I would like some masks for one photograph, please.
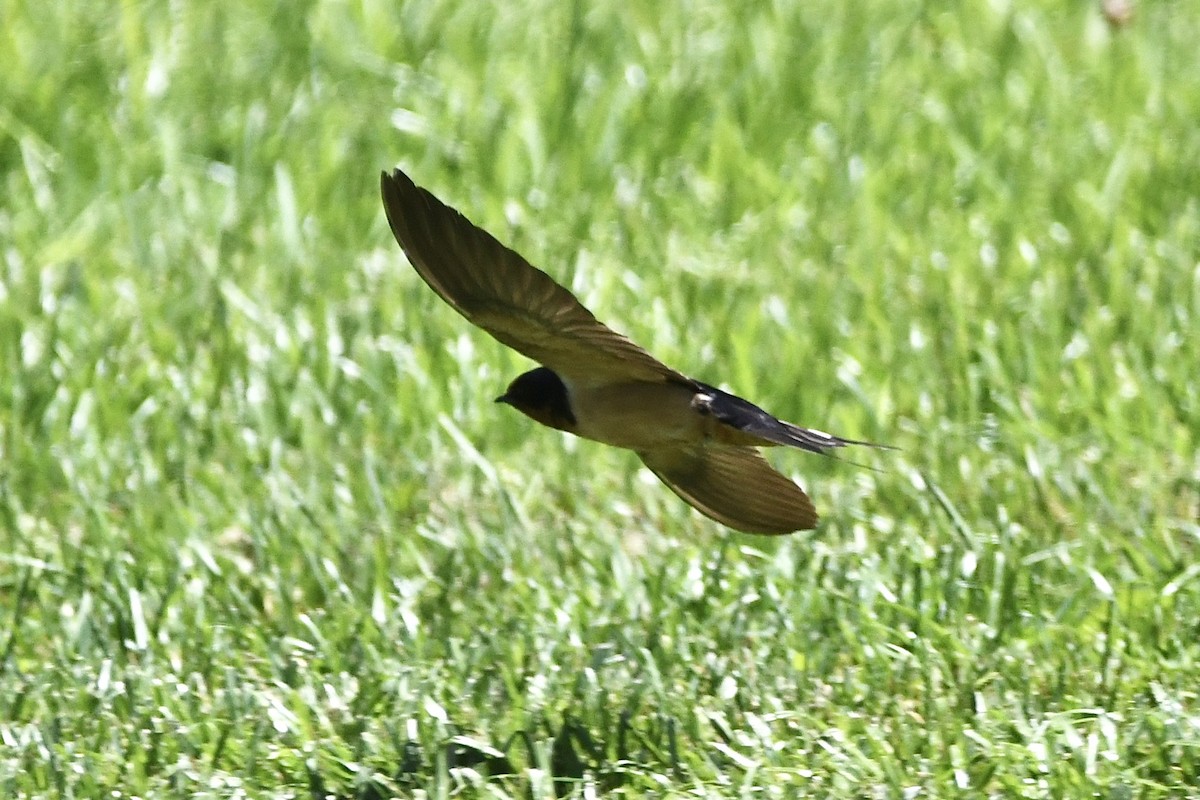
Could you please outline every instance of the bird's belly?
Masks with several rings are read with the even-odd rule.
[[[631,382],[595,388],[579,389],[569,388],[571,406],[577,421],[575,433],[583,437],[615,446],[637,450],[645,450],[700,441],[704,436],[704,419],[690,404],[696,392],[686,386],[664,383]]]

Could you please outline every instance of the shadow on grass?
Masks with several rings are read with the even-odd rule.
[[[401,760],[389,782],[381,776],[360,782],[347,793],[329,790],[325,778],[336,785],[354,777],[343,775],[324,775],[310,763],[308,770],[309,794],[315,800],[380,800],[394,795],[394,788],[431,790],[440,784],[453,792],[483,782],[500,782],[514,796],[534,797],[535,770],[547,774],[557,797],[568,797],[575,788],[590,783],[602,793],[627,785],[632,777],[666,769],[675,779],[684,774],[678,756],[675,719],[667,717],[657,718],[643,730],[632,725],[629,714],[623,713],[610,740],[597,739],[585,726],[567,716],[557,730],[547,721],[543,721],[542,730],[520,730],[499,746],[463,735],[454,736],[428,757],[421,745],[411,740],[403,743]]]

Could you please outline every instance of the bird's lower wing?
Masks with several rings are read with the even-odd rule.
[[[638,452],[645,465],[680,497],[705,515],[727,526],[743,532],[762,534],[781,534],[816,528],[818,516],[809,498],[799,486],[773,468],[755,448],[727,446],[691,447]]]

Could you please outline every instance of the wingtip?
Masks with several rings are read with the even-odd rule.
[[[411,250],[407,244],[407,225],[403,219],[414,206],[414,197],[419,197],[416,185],[399,167],[381,171],[380,184],[381,197],[388,223],[397,241],[406,254]]]
[[[389,201],[389,195],[395,188],[395,180],[392,173],[385,169],[380,172],[380,190],[386,208]]]
[[[388,193],[389,189],[393,191],[398,192],[415,188],[415,184],[409,176],[398,167],[394,167],[390,171],[386,169],[381,170],[380,179],[381,188],[385,195]]]

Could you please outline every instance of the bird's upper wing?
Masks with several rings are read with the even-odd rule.
[[[437,294],[469,320],[503,343],[577,383],[604,383],[616,380],[687,380],[682,375],[659,362],[639,346],[598,321],[573,294],[455,210],[447,206],[398,170],[381,175],[381,190],[387,218],[396,239],[418,273]]]
[[[799,486],[773,468],[753,446],[697,446],[690,448],[675,448],[638,452],[645,465],[679,496],[706,516],[737,530],[749,533],[780,534],[816,528],[818,517],[810,499]]]

